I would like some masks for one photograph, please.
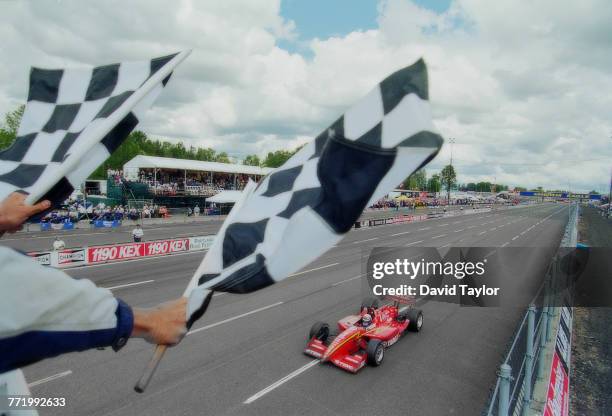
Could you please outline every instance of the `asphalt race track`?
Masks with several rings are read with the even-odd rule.
[[[424,305],[424,326],[421,333],[408,335],[388,350],[380,367],[367,367],[354,376],[332,366],[318,364],[302,353],[310,326],[317,320],[331,322],[357,311],[361,302],[361,258],[363,249],[379,246],[471,246],[494,247],[558,246],[567,220],[567,206],[559,204],[546,204],[502,211],[435,219],[417,223],[399,224],[353,230],[342,242],[304,270],[276,285],[248,295],[221,294],[214,297],[208,311],[182,343],[168,352],[147,391],[140,396],[132,389],[151,355],[153,347],[141,340],[131,340],[119,354],[109,349],[64,355],[24,368],[33,394],[38,397],[66,397],[67,408],[40,409],[40,415],[412,415],[478,415],[482,410],[495,380],[497,368],[524,310],[519,308],[480,308],[433,302]],[[203,255],[197,252],[158,258],[76,268],[68,272],[76,278],[90,278],[100,286],[111,288],[115,294],[134,306],[146,307],[180,296]],[[214,233],[214,223],[181,225],[145,231],[147,239],[181,235]],[[527,267],[541,267],[548,259],[520,259]],[[98,244],[98,236],[82,232],[77,238]]]

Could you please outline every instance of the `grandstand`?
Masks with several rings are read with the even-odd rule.
[[[108,170],[107,197],[111,199],[110,203],[125,204],[127,200],[151,200],[156,204],[171,207],[193,207],[197,205],[204,208],[207,198],[224,191],[241,191],[250,179],[257,182],[273,169],[244,165],[139,155],[124,164],[123,170]]]

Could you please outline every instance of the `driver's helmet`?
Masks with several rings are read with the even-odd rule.
[[[369,327],[372,323],[372,318],[370,314],[364,314],[362,318],[362,324],[364,328],[365,328]]]

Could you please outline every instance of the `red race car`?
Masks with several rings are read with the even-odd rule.
[[[304,351],[305,354],[318,358],[323,362],[331,362],[342,369],[355,373],[367,364],[375,366],[379,366],[383,361],[385,349],[397,342],[406,331],[419,332],[423,324],[423,315],[421,311],[411,306],[400,308],[400,303],[407,303],[395,297],[393,304],[381,307],[378,298],[366,298],[362,304],[360,314],[348,316],[338,321],[338,334],[331,334],[329,324],[322,322],[316,322],[310,330],[308,343]]]

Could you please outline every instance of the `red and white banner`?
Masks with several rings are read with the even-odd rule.
[[[117,245],[95,246],[87,248],[87,263],[92,264],[131,259],[164,255],[175,253],[189,251],[189,238],[183,239],[160,240],[148,242],[119,244]]]
[[[553,357],[553,362],[551,370],[546,403],[544,411],[544,416],[567,416],[569,413],[569,378],[564,366],[556,350],[555,351]]]

